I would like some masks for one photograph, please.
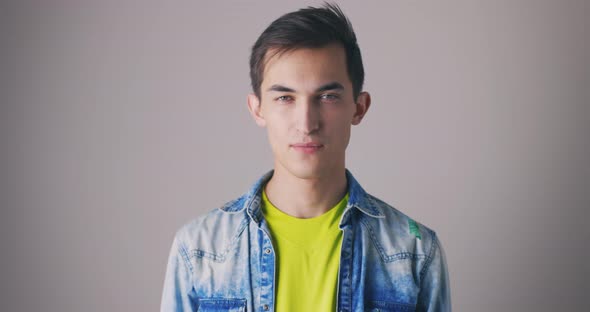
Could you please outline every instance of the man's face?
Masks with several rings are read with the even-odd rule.
[[[274,157],[275,169],[285,169],[293,175],[305,179],[329,176],[345,166],[345,151],[349,142],[351,125],[359,124],[370,104],[369,93],[362,92],[355,104],[351,82],[347,72],[345,52],[341,45],[332,44],[320,48],[308,49],[299,49],[274,56],[266,62],[259,99],[253,94],[249,95],[248,102],[249,108],[258,125],[266,127],[270,144]],[[302,144],[311,144],[307,148]]]

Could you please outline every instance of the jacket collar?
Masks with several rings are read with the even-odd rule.
[[[347,180],[347,185],[349,197],[343,216],[346,216],[348,211],[355,208],[368,216],[376,218],[383,218],[384,215],[372,197],[367,193],[365,191],[348,169],[345,169]],[[274,168],[260,177],[242,197],[235,205],[228,207],[224,207],[226,212],[234,212],[243,211],[245,208],[249,217],[257,223],[260,223],[263,218],[263,216],[260,208],[262,187],[268,182],[274,173]],[[343,217],[342,222],[346,219]]]

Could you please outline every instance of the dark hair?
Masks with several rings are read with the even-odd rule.
[[[272,48],[275,53],[282,53],[300,48],[319,48],[331,43],[339,43],[343,46],[346,55],[347,71],[353,87],[353,94],[355,101],[362,89],[364,78],[364,72],[360,50],[351,23],[336,4],[324,3],[323,7],[319,8],[311,7],[304,8],[284,15],[272,22],[262,33],[252,48],[250,59],[250,72],[251,84],[254,92],[260,99],[260,88],[262,83],[265,64],[270,57],[266,55],[268,50]]]

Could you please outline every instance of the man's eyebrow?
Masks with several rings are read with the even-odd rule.
[[[316,92],[321,92],[331,90],[343,90],[344,86],[338,82],[330,82],[316,89]],[[295,92],[295,90],[288,87],[276,84],[268,88],[267,91],[286,92]]]
[[[269,89],[268,87],[267,91],[287,92],[294,92],[296,91],[292,89],[284,86],[275,84],[276,85],[272,85]]]
[[[337,82],[332,82],[322,86],[317,89],[316,88],[316,92],[320,92],[332,90],[344,90],[344,86],[341,84]]]

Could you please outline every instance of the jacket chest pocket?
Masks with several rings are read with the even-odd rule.
[[[237,299],[215,298],[211,299],[200,299],[198,303],[197,311],[202,312],[246,312],[246,299]]]
[[[366,304],[365,311],[370,312],[415,312],[416,310],[415,306],[410,304],[405,304],[393,302],[385,301],[371,301]]]

